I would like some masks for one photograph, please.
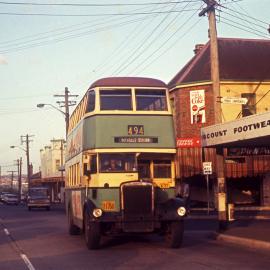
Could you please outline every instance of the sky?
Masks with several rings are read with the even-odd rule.
[[[65,138],[65,121],[62,113],[49,106],[40,109],[35,105],[42,103],[58,106],[56,102],[64,99],[54,97],[55,94],[64,94],[65,87],[69,88],[71,94],[76,94],[80,97],[72,99],[78,103],[91,84],[99,78],[111,76],[140,76],[158,78],[168,83],[194,54],[193,50],[196,44],[205,44],[208,40],[208,20],[206,16],[198,17],[199,12],[206,6],[202,0],[128,0],[78,0],[74,1],[68,0],[16,0],[0,2],[0,23],[1,27],[0,46],[0,163],[2,175],[17,168],[14,166],[16,158],[23,157],[23,172],[26,172],[25,144],[21,144],[21,136],[32,135],[30,146],[30,159],[34,167],[34,172],[38,172],[40,164],[40,149],[49,144],[51,140]],[[220,0],[216,10],[218,37],[269,39],[268,35],[270,0]],[[19,146],[11,150],[11,145]]]

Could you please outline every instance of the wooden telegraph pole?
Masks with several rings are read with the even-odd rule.
[[[217,32],[216,28],[215,7],[218,3],[214,0],[203,0],[207,5],[199,14],[199,16],[204,16],[207,12],[209,23],[210,52],[211,68],[211,76],[213,93],[214,115],[215,124],[222,122],[221,113],[221,103],[217,102],[220,95],[220,87],[219,68],[218,45]],[[224,168],[224,163],[223,148],[219,146],[216,150],[216,168],[218,191],[217,195],[218,203],[218,209],[219,229],[222,230],[226,229],[227,225],[226,204],[226,190]]]

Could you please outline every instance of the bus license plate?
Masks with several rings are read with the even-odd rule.
[[[156,185],[161,188],[163,189],[164,188],[170,188],[170,182],[156,182]]]
[[[114,211],[115,209],[115,201],[102,201],[102,209],[108,211]]]

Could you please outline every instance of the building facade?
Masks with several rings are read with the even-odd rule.
[[[178,168],[178,177],[183,181],[187,181],[191,186],[191,199],[196,202],[206,202],[205,177],[202,173],[202,161],[210,161],[213,165],[213,173],[210,177],[210,186],[213,206],[215,203],[216,175],[215,164],[216,160],[215,149],[202,149],[199,144],[201,128],[214,124],[214,106],[221,105],[222,123],[254,114],[270,111],[270,67],[269,63],[270,55],[270,40],[230,39],[220,38],[218,42],[220,78],[220,97],[214,101],[211,79],[210,64],[210,44],[196,46],[194,56],[169,83],[171,103],[173,107],[178,150],[177,154]],[[262,205],[269,205],[269,176],[270,166],[269,143],[269,147],[255,148],[251,145],[240,148],[225,148],[225,173],[228,197],[229,202],[237,204]]]
[[[46,146],[40,150],[41,170],[41,182],[43,186],[49,187],[51,195],[52,201],[56,201],[59,200],[59,196],[61,187],[64,187],[64,171],[63,171],[65,160],[65,141],[62,139],[52,139],[50,145]]]

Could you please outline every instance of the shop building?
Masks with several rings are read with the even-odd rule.
[[[49,187],[52,201],[56,201],[60,199],[61,187],[64,187],[64,171],[63,171],[65,160],[64,154],[65,152],[65,141],[62,139],[52,139],[50,145],[46,146],[40,150],[41,168],[41,177],[40,181],[43,186]]]
[[[220,103],[222,123],[252,115],[264,113],[270,110],[270,40],[219,38],[218,43],[220,79],[220,96],[217,100],[213,100],[213,94],[210,69],[210,44],[197,45],[194,51],[195,55],[176,75],[169,83],[171,103],[173,107],[178,150],[177,155],[177,174],[180,180],[188,182],[191,188],[191,200],[203,205],[206,201],[206,188],[205,177],[202,172],[202,161],[212,161],[213,173],[210,177],[210,188],[213,206],[215,205],[214,196],[216,191],[215,148],[208,148],[203,150],[200,144],[200,129],[214,124],[214,103]],[[241,205],[269,205],[269,201],[263,195],[263,191],[269,189],[270,156],[269,154],[270,142],[262,148],[254,144],[246,145],[244,144],[240,147],[224,147],[225,174],[227,187],[228,197],[233,203]],[[219,130],[218,132],[210,135],[219,138],[226,135],[224,130]],[[250,128],[245,126],[236,131],[240,133]]]

